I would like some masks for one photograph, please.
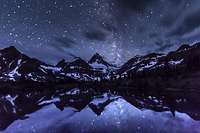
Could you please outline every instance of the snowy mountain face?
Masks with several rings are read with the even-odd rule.
[[[66,60],[61,60],[56,66],[61,68],[62,74],[64,75],[80,81],[82,80],[85,81],[94,81],[98,80],[98,81],[105,77],[106,78],[110,71],[115,68],[114,66],[110,64],[103,60],[103,57],[98,54],[95,54],[91,59],[89,62],[87,62],[80,58],[75,58],[73,61],[69,62],[64,61]]]
[[[95,69],[107,69],[115,66],[111,64],[110,64],[104,60],[102,56],[100,54],[96,53],[97,54],[94,54],[90,60],[87,62]]]
[[[198,43],[192,46],[187,45],[183,45],[175,51],[173,51],[167,54],[167,55],[156,53],[149,54],[145,56],[137,56],[131,59],[126,63],[118,70],[118,74],[123,75],[134,74],[144,72],[148,72],[160,70],[164,71],[168,69],[185,69],[189,70],[193,68],[198,68],[200,61],[200,46]]]
[[[74,79],[80,81],[101,81],[102,79],[109,80],[113,77],[125,77],[136,74],[141,73],[150,73],[155,72],[153,73],[161,74],[166,73],[165,71],[176,69],[177,70],[185,70],[189,71],[198,69],[200,65],[200,44],[198,43],[191,46],[187,45],[183,45],[175,51],[170,52],[166,55],[158,53],[153,53],[143,56],[136,56],[123,65],[119,68],[118,68],[111,64],[105,61],[103,57],[97,53],[87,62],[80,58],[75,58],[73,61],[67,62],[65,60],[61,60],[56,66],[49,65],[38,60],[33,58],[28,57],[20,52],[13,46],[0,50],[0,81],[13,81],[28,80],[36,82],[53,82],[61,80],[70,79]]]
[[[96,76],[101,77],[103,76],[104,78],[109,80],[111,76],[111,74],[113,74],[118,68],[115,66],[105,61],[104,59],[100,54],[96,53],[97,54],[94,54],[90,60],[88,62],[93,69],[96,73]]]
[[[11,46],[2,50],[0,50],[0,80],[3,81],[18,81],[23,79],[24,80],[28,80],[40,82],[47,82],[52,81],[54,80],[52,74],[58,71],[60,69],[46,64],[36,59],[32,58],[29,57],[19,52],[15,47]]]
[[[149,69],[157,65],[158,61],[159,58],[163,56],[164,55],[160,54],[153,53],[145,56],[137,56],[131,59],[121,67],[118,71],[120,74],[126,74],[130,72],[137,72]]]
[[[65,60],[61,60],[56,66],[61,68],[61,75],[62,75],[73,78],[74,79],[81,81],[84,80],[82,81],[94,80],[95,77],[93,75],[92,67],[85,61],[80,58],[75,58],[73,61],[69,62],[65,62]]]

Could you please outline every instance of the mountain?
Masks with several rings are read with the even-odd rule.
[[[0,50],[0,80],[3,81],[13,81],[28,80],[38,82],[49,82],[54,81],[54,77],[53,73],[59,71],[59,68],[54,67],[50,65],[48,65],[34,58],[31,58],[23,54],[17,50],[14,46],[10,46],[10,47]]]
[[[10,81],[15,82],[27,80],[37,82],[55,82],[64,81],[62,82],[71,81],[96,81],[116,79],[122,78],[127,79],[132,79],[137,80],[138,76],[146,78],[153,76],[156,77],[163,76],[161,77],[169,77],[173,75],[188,74],[198,73],[200,69],[200,43],[197,43],[192,46],[185,44],[180,47],[176,50],[168,53],[168,54],[155,53],[151,53],[143,56],[136,56],[131,59],[126,63],[119,68],[105,61],[101,55],[97,53],[93,55],[91,59],[87,62],[80,58],[76,58],[69,62],[62,60],[55,66],[49,65],[41,61],[34,58],[31,58],[24,54],[20,52],[13,46],[6,48],[0,50],[0,81],[3,82]]]
[[[115,66],[105,61],[104,59],[100,54],[96,53],[97,54],[94,54],[88,62],[94,69],[100,69],[112,67],[116,67]]]
[[[110,64],[104,60],[102,56],[97,53],[87,62],[80,58],[75,58],[73,61],[69,62],[64,61],[66,60],[62,60],[55,66],[61,68],[61,71],[63,75],[67,76],[80,81],[84,80],[85,81],[93,81],[97,80],[99,81],[102,79],[108,79],[108,76],[112,70],[116,69],[116,67],[114,65]]]
[[[157,53],[152,53],[145,56],[137,56],[131,59],[126,63],[118,70],[117,69],[117,74],[114,78],[120,77],[126,81],[128,81],[124,79],[129,79],[131,85],[135,84],[135,87],[140,88],[171,88],[169,87],[175,88],[179,88],[184,89],[182,88],[192,89],[200,87],[200,82],[199,84],[200,76],[200,43],[197,43],[193,45],[192,46],[183,44],[181,47],[174,51],[170,52],[166,55]]]
[[[75,58],[74,60],[70,62],[66,62],[65,60],[62,60],[55,66],[61,68],[61,74],[72,78],[80,81],[83,80],[94,80],[95,77],[92,75],[94,75],[94,71],[93,73],[92,68],[87,62],[80,58]]]
[[[0,120],[0,130],[4,130],[13,122],[19,119],[23,120],[28,118],[28,114],[32,113],[45,106],[53,103],[58,109],[63,110],[67,107],[73,108],[77,112],[81,112],[85,109],[88,109],[98,116],[104,114],[110,105],[115,105],[117,101],[122,98],[129,103],[139,109],[151,109],[160,112],[165,111],[169,111],[175,116],[179,112],[186,113],[191,117],[197,120],[200,120],[200,110],[195,106],[200,104],[199,96],[200,80],[200,43],[197,43],[191,46],[184,44],[178,49],[167,54],[152,53],[142,56],[135,56],[118,69],[104,60],[102,56],[96,54],[87,62],[80,58],[76,58],[69,62],[62,60],[55,66],[49,65],[41,61],[34,58],[31,58],[20,52],[13,46],[0,50],[0,80],[1,84],[0,89],[1,93],[0,100],[0,116],[2,116]],[[105,73],[94,64],[100,65],[104,69],[106,69]],[[33,84],[29,84],[28,80],[34,83]],[[71,84],[73,83],[81,83],[79,84]],[[40,84],[34,84],[39,82]],[[15,84],[10,84],[11,82]]]
[[[118,74],[126,75],[127,73],[136,72],[137,72],[149,69],[155,66],[157,63],[158,58],[162,57],[163,55],[164,54],[152,53],[150,54],[149,54],[145,56],[136,56],[128,61],[128,62],[121,66],[122,67],[118,70]]]
[[[166,70],[167,69],[173,69],[174,66],[177,69],[183,68],[189,70],[193,68],[198,68],[200,60],[199,61],[200,55],[200,43],[198,43],[192,46],[187,45],[183,45],[175,51],[170,52],[166,55],[158,53],[153,53],[143,56],[137,56],[131,59],[121,67],[118,71],[119,74],[134,73],[147,71],[151,71],[162,68]]]
[[[96,73],[95,76],[101,77],[102,78],[103,76],[103,79],[110,79],[111,75],[115,72],[116,69],[118,69],[115,65],[111,64],[104,60],[104,59],[100,54],[96,53],[97,54],[94,54],[88,62],[93,69]]]

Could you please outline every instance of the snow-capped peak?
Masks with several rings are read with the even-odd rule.
[[[99,63],[99,64],[103,62],[104,61],[102,56],[100,54],[96,53],[95,53],[89,61],[90,65],[91,64],[95,62]]]
[[[103,56],[99,55],[101,54],[95,53],[97,54],[94,54],[90,60],[87,62],[94,68],[104,68],[113,67],[115,66],[109,63],[104,60]]]

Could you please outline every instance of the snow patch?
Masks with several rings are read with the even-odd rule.
[[[16,76],[21,76],[21,75],[18,71],[19,68],[22,60],[20,58],[17,62],[17,64],[16,68],[15,68],[7,75],[11,78],[8,79],[12,80],[16,80],[13,78]]]
[[[60,102],[60,98],[54,98],[50,100],[46,100],[39,103],[38,105],[42,105],[49,104],[57,102]]]
[[[80,90],[78,88],[74,88],[76,89],[73,89],[67,92],[66,94],[69,95],[76,95],[80,93]]]
[[[57,72],[61,71],[61,68],[57,67],[48,66],[40,65],[41,67],[47,70],[51,70],[52,71]]]
[[[143,69],[147,69],[152,67],[157,64],[157,61],[152,61],[150,62],[146,65],[138,69],[138,71],[143,71]]]
[[[169,61],[169,64],[173,65],[177,65],[182,63],[184,60],[185,59],[180,59],[182,60],[175,61],[171,60],[173,61]]]

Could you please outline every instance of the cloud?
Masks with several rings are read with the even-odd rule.
[[[64,49],[68,48],[72,48],[76,45],[75,40],[74,42],[71,38],[65,37],[55,37],[54,40],[55,42],[50,45],[60,51],[64,51]]]
[[[149,36],[150,40],[151,39],[158,37],[158,33],[150,33]]]
[[[63,46],[68,47],[72,47],[74,43],[75,45],[75,42],[71,39],[67,37],[59,37],[61,38],[57,37],[56,36],[55,41],[59,43]]]
[[[175,42],[170,41],[172,40],[167,39],[157,38],[154,43],[156,45],[157,49],[154,50],[157,52],[165,52],[169,50],[169,49],[175,45]]]
[[[177,5],[184,1],[188,1],[186,0],[169,0],[173,5]]]
[[[173,14],[168,14],[162,18],[160,22],[162,26],[167,27],[168,27],[172,26],[175,22],[177,18],[177,16]]]
[[[88,39],[90,40],[103,41],[106,39],[107,35],[105,32],[97,29],[96,30],[92,30],[88,32],[84,33],[84,36]]]
[[[191,12],[184,16],[182,20],[178,23],[176,25],[172,31],[170,31],[168,35],[171,36],[182,36],[193,31],[200,26],[200,10],[196,10],[196,11]]]
[[[165,52],[166,51],[170,48],[174,46],[174,44],[165,44],[159,47],[159,48],[154,51],[158,52]]]
[[[169,0],[168,3],[165,4],[169,6],[167,6],[163,7],[164,13],[163,11],[163,15],[162,13],[163,17],[161,17],[161,22],[160,20],[161,26],[168,27],[166,28],[173,26],[174,23],[175,25],[175,23],[182,15],[187,13],[187,3],[188,5],[190,1],[184,0]],[[168,9],[170,8],[171,10]],[[192,8],[191,6],[190,8]]]
[[[155,2],[158,0],[114,0],[118,2],[119,6],[123,9],[129,9],[136,12],[139,11],[143,11],[147,6],[153,2]]]

